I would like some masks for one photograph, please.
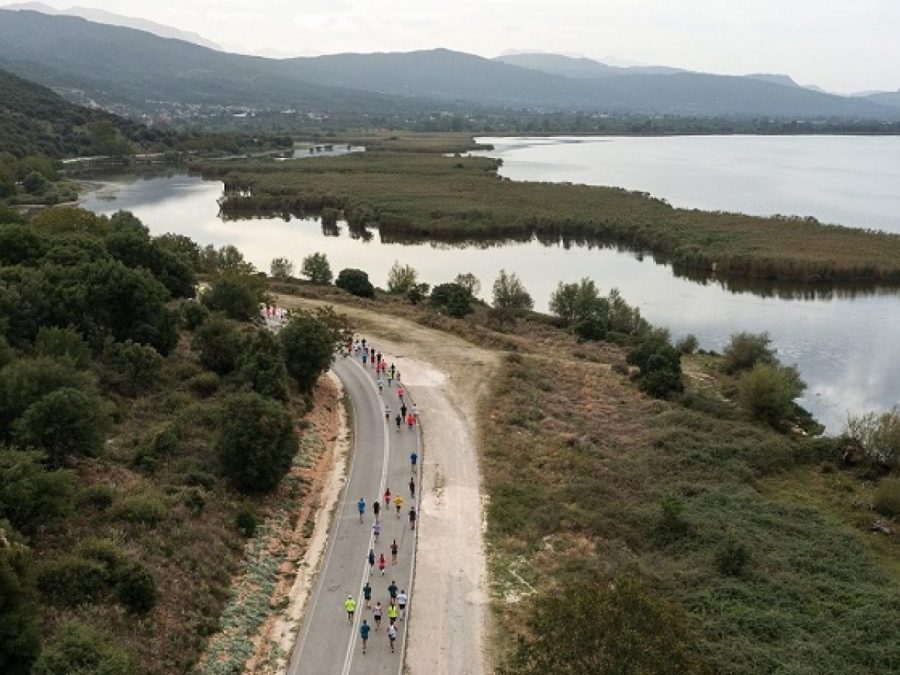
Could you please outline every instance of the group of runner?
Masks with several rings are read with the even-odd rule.
[[[372,367],[380,395],[384,393],[385,385],[396,393],[401,407],[394,420],[398,433],[404,424],[413,432],[419,423],[419,414],[417,406],[409,400],[408,393],[402,384],[400,372],[393,363],[388,364],[383,355],[364,339],[349,339],[345,355],[355,355],[366,369]],[[363,655],[365,654],[372,629],[379,631],[384,614],[388,619],[387,634],[392,654],[395,650],[399,620],[404,622],[409,596],[405,589],[400,589],[394,579],[387,587],[386,605],[377,600],[372,604],[374,590],[368,579],[361,588],[366,611],[371,613],[372,624],[367,617],[362,619],[359,629]],[[376,566],[381,576],[385,576],[388,563],[384,552],[375,553],[385,526],[380,517],[394,508],[397,519],[401,519],[405,501],[403,496],[391,492],[387,486],[384,493],[371,502],[373,518],[371,529],[374,546],[370,548],[366,558],[370,577],[374,575]],[[411,473],[408,484],[410,502],[406,514],[411,531],[415,529],[418,515],[414,502],[416,494],[416,475],[418,463],[418,451],[413,449],[409,457]],[[343,605],[349,622],[353,623],[357,608],[357,600],[349,594]],[[356,504],[360,523],[365,523],[368,505],[364,497],[360,497]],[[388,548],[392,565],[397,565],[399,546],[395,537]],[[390,405],[385,401],[384,409],[386,423],[391,422],[392,412]]]

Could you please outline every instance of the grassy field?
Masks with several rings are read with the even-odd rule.
[[[538,237],[547,241],[613,243],[651,253],[681,270],[733,278],[772,279],[798,281],[900,281],[900,236],[823,225],[810,218],[768,218],[673,208],[662,200],[617,188],[511,181],[498,177],[496,159],[453,156],[471,146],[471,139],[459,136],[431,135],[350,139],[367,144],[371,151],[340,157],[321,157],[313,161],[198,164],[193,167],[207,177],[224,179],[227,191],[221,210],[228,218],[264,214],[315,215],[331,207],[354,228],[378,227],[384,241],[429,240],[468,242]]]

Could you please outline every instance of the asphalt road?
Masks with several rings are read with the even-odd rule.
[[[338,356],[333,369],[342,382],[351,404],[354,434],[354,448],[345,488],[334,514],[330,540],[290,662],[289,675],[330,675],[402,673],[408,621],[412,618],[417,600],[411,592],[417,531],[410,530],[407,509],[418,500],[411,499],[409,487],[411,472],[409,457],[413,449],[418,448],[418,430],[409,431],[404,423],[398,431],[393,420],[400,408],[396,385],[379,394],[373,369],[369,363],[365,368],[357,358]],[[406,620],[397,622],[395,653],[391,653],[387,633],[388,586],[393,581],[410,596]],[[367,579],[373,588],[372,604],[379,600],[385,609],[381,628],[376,632],[371,610],[366,608],[361,589]],[[385,510],[383,497],[386,487],[405,499],[399,519],[392,504],[389,512]],[[371,546],[377,555],[384,553],[387,563],[385,574],[381,576],[377,564],[370,577],[367,556]],[[381,498],[381,534],[377,543],[373,541],[373,502]],[[364,618],[372,626],[366,655],[362,653],[359,625]],[[357,609],[353,621],[349,621],[343,605],[349,594],[357,601]],[[400,547],[396,565],[391,564],[390,544],[395,539]],[[365,516],[360,524],[357,503],[361,496],[366,502]],[[385,403],[392,409],[391,419],[387,423],[384,413]],[[420,473],[416,471],[416,496],[419,492]]]

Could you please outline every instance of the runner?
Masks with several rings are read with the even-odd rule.
[[[397,390],[397,394],[402,404],[404,401],[404,397],[406,393],[406,390],[401,386],[399,386]]]
[[[378,567],[380,571],[383,577],[385,573],[386,561],[383,553],[381,553],[378,562]]]
[[[376,602],[375,606],[373,610],[373,616],[375,623],[375,628],[377,632],[380,628],[382,617],[383,610],[380,602]]]
[[[406,608],[408,601],[408,597],[405,590],[401,590],[397,598],[397,603],[399,608],[401,621],[405,620],[405,616]]]
[[[389,488],[389,487],[385,489],[384,498],[385,508],[390,508],[391,498],[391,492]]]
[[[348,596],[347,600],[344,603],[345,610],[348,615],[348,621],[352,622],[356,607],[356,603],[352,596]]]
[[[403,421],[403,418],[401,414],[397,414],[395,417],[396,430],[399,432]]]
[[[369,575],[371,576],[373,572],[376,560],[374,550],[370,548],[370,550],[368,554],[367,559],[369,566]]]
[[[374,541],[377,544],[379,540],[379,536],[381,532],[381,526],[380,522],[376,519],[373,525],[373,529]]]
[[[387,382],[389,389],[392,385],[393,381],[393,373],[390,371],[388,371],[386,376]]]
[[[362,589],[366,605],[366,609],[371,607],[371,602],[372,590],[371,586],[367,580]]]
[[[413,403],[412,406],[411,411],[417,422],[419,421],[419,412],[417,406],[417,404]]]
[[[397,630],[395,626],[391,625],[388,630],[388,634],[390,645],[391,653],[394,653],[395,649],[395,643],[397,635]]]
[[[376,356],[376,351],[373,347],[370,351],[371,359],[372,364],[373,368],[376,367],[377,364],[375,356]]]
[[[414,449],[410,455],[410,459],[411,469],[413,473],[415,473],[418,457],[418,453]]]
[[[392,543],[390,548],[392,556],[392,565],[396,565],[397,563],[398,550],[399,548],[395,538]]]
[[[396,604],[392,600],[387,610],[388,619],[389,619],[390,626],[394,626],[395,623],[398,617],[398,609]]]
[[[378,522],[380,513],[381,506],[380,501],[376,499],[373,503],[373,511],[376,522]]]
[[[396,599],[398,591],[398,588],[396,584],[396,581],[392,580],[391,584],[388,586],[388,590],[391,602],[393,603]]]
[[[366,504],[364,498],[360,497],[357,503],[358,513],[359,511],[359,517],[360,523],[362,523]]]
[[[415,498],[415,487],[416,489],[415,479],[414,475],[410,477],[409,486],[410,493],[412,498]]]
[[[362,653],[365,654],[370,630],[370,627],[365,619],[363,619],[360,628],[360,634],[362,641]]]
[[[415,417],[411,414],[413,413],[408,413],[406,419],[407,425],[409,430],[413,430],[415,423]]]
[[[386,403],[384,409],[385,420],[387,424],[388,423],[390,422],[391,414],[391,410],[390,406]]]
[[[362,355],[362,363],[364,367],[366,366],[368,357],[368,352],[363,350]]]
[[[396,514],[398,519],[400,518],[400,514],[401,510],[404,500],[400,495],[396,495],[393,500],[394,505],[396,509]]]
[[[414,531],[417,515],[416,510],[414,506],[411,506],[408,514],[410,525],[410,529]]]
[[[400,413],[404,419],[406,418],[407,414],[407,407],[404,402],[403,404],[402,402],[400,409]]]
[[[380,377],[377,381],[377,385],[379,393],[379,394],[383,394],[384,382]]]

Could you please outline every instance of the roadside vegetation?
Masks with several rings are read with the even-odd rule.
[[[553,317],[503,305],[510,278],[497,283],[489,305],[467,293],[459,278],[436,286],[422,302],[383,290],[362,298],[330,286],[291,281],[275,283],[274,290],[401,315],[506,354],[492,390],[481,403],[482,470],[487,507],[487,538],[494,624],[492,654],[495,668],[510,673],[651,672],[655,673],[894,672],[900,665],[896,626],[900,617],[900,541],[896,538],[898,411],[853,420],[842,437],[820,437],[821,427],[793,402],[801,384],[790,367],[780,361],[765,335],[737,334],[723,355],[699,352],[690,337],[673,344],[666,332],[653,328],[615,291],[601,292],[590,280],[560,285],[553,299]],[[395,268],[412,276],[401,260]]]
[[[223,179],[227,191],[221,209],[225,217],[280,214],[302,216],[330,213],[346,220],[353,233],[371,237],[370,228],[377,228],[383,241],[431,240],[476,243],[535,237],[548,243],[579,244],[614,244],[652,253],[660,261],[671,262],[678,272],[737,278],[830,282],[846,281],[900,282],[900,236],[822,224],[809,217],[761,217],[673,208],[662,200],[617,188],[511,181],[498,177],[499,161],[487,158],[450,155],[461,151],[459,138],[414,140],[399,136],[370,141],[371,151],[311,161],[198,163],[193,166],[206,177]]]
[[[0,223],[0,657],[3,673],[153,673],[189,671],[201,654],[207,636],[215,631],[246,541],[273,506],[271,495],[303,451],[304,423],[316,378],[329,366],[335,345],[344,340],[346,326],[333,313],[296,314],[276,338],[257,319],[266,286],[235,248],[205,249],[179,235],[151,238],[142,224],[128,212],[105,218],[77,209],[53,208],[23,222]],[[196,298],[197,272],[203,272],[207,288]],[[302,498],[302,485],[290,493]]]

